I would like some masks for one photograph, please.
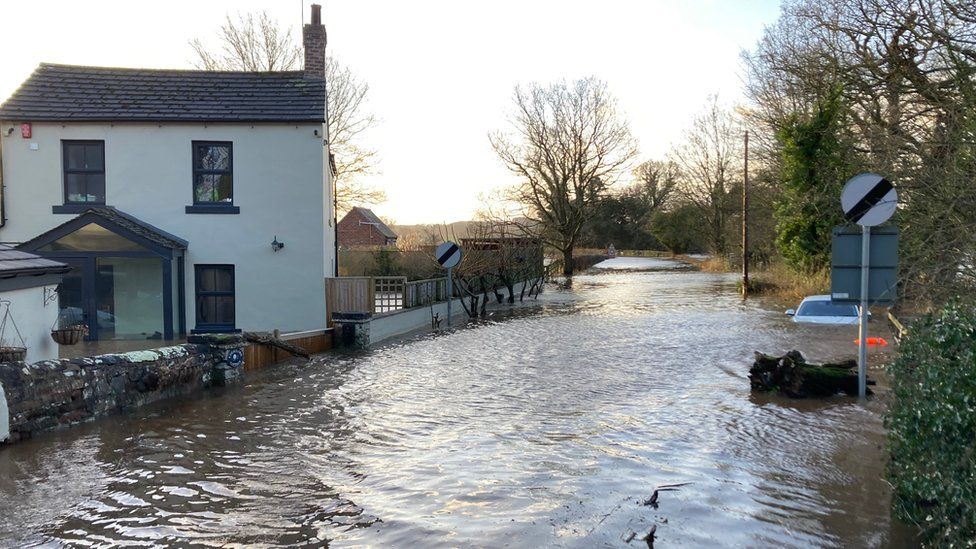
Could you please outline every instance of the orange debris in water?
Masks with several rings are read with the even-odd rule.
[[[885,346],[889,343],[882,337],[867,337],[867,346]],[[855,346],[860,344],[860,339],[855,339],[854,342]]]

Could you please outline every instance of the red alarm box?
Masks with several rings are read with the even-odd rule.
[[[21,128],[22,138],[28,139],[32,137],[32,127],[31,123],[22,123]]]

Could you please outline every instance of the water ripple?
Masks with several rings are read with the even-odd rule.
[[[799,347],[817,360],[853,353],[849,331],[796,326],[781,313],[737,298],[732,276],[663,271],[586,275],[466,328],[389,344],[367,352],[318,356],[311,365],[290,364],[251,378],[247,384],[151,406],[138,413],[31,440],[0,452],[0,536],[12,545],[113,545],[290,546],[495,546],[499,545],[588,547],[622,545],[626,532],[645,530],[657,522],[661,546],[889,546],[903,541],[888,516],[878,404],[866,408],[845,397],[802,403],[750,394],[746,374],[753,350],[776,352]],[[658,509],[638,505],[658,484],[691,482],[679,491],[663,492]]]

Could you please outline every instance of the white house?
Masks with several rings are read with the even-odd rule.
[[[304,26],[305,71],[263,73],[111,68],[42,64],[0,108],[0,137],[3,190],[0,206],[0,241],[71,266],[58,292],[61,317],[87,322],[91,339],[173,339],[185,333],[280,329],[284,332],[323,329],[326,325],[324,277],[333,272],[335,261],[331,182],[327,133],[324,71],[326,34],[318,6],[312,6],[312,23]]]
[[[58,319],[58,307],[56,290],[62,279],[62,274],[70,270],[68,265],[0,245],[0,347],[25,347],[27,351],[25,361],[33,362],[58,358],[58,346],[52,339],[50,334]]]

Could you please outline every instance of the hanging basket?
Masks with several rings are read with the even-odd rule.
[[[53,329],[51,332],[51,336],[54,341],[61,345],[75,345],[87,335],[87,326],[83,324],[75,325],[58,329]]]
[[[0,347],[0,363],[7,362],[14,362],[23,361],[26,357],[27,348],[23,347]]]
[[[0,306],[6,306],[0,321],[0,363],[7,362],[14,362],[23,361],[26,357],[27,350],[25,341],[16,325],[10,312],[11,301],[0,298]],[[8,321],[20,342],[19,346],[5,343],[10,340],[5,339]]]

